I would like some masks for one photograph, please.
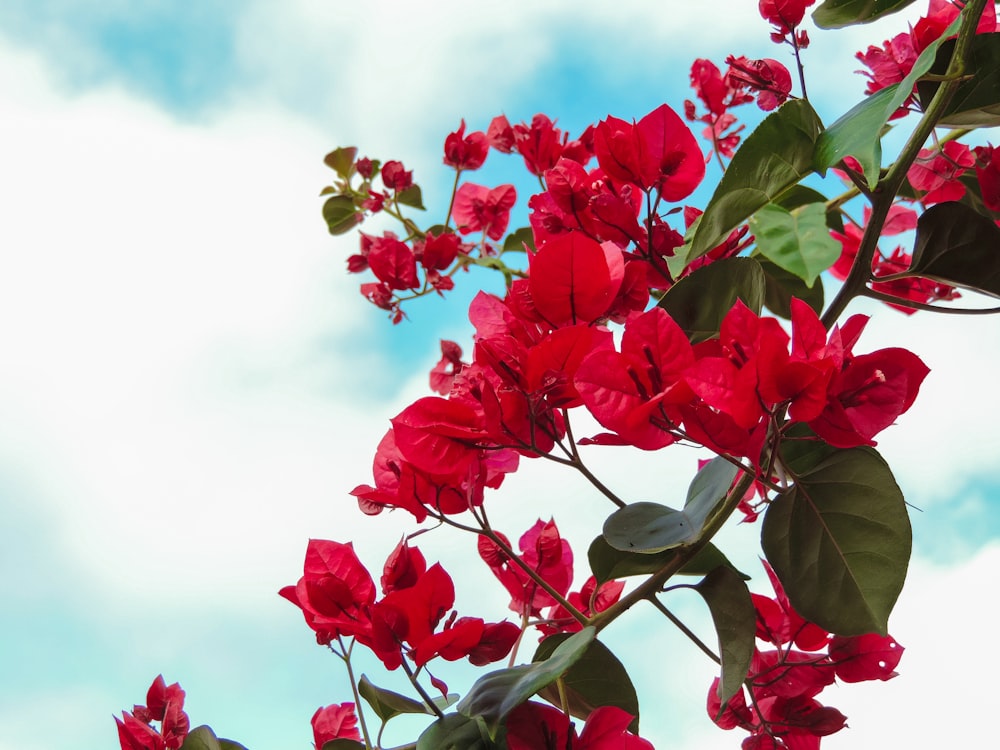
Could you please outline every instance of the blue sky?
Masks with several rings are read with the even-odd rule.
[[[314,644],[298,613],[275,592],[298,578],[307,538],[354,539],[363,559],[376,568],[410,524],[399,516],[361,517],[346,492],[369,477],[371,455],[391,416],[422,394],[440,337],[469,340],[463,302],[486,277],[469,277],[451,300],[411,307],[412,323],[393,327],[362,300],[343,266],[355,240],[329,238],[321,221],[317,193],[329,178],[321,157],[336,145],[356,145],[373,157],[402,159],[423,185],[427,206],[442,210],[450,177],[440,165],[442,139],[464,117],[476,129],[501,111],[517,121],[544,110],[572,133],[609,114],[636,119],[665,101],[680,110],[693,57],[782,56],[750,2],[716,2],[709,28],[690,4],[614,3],[525,2],[199,3],[10,0],[0,5],[0,254],[0,415],[0,664],[0,750],[116,746],[112,714],[139,701],[156,673],[186,687],[190,717],[257,750],[310,747],[309,718],[317,706],[350,699],[338,663]],[[893,620],[893,633],[908,650],[892,683],[828,689],[822,697],[848,714],[852,728],[823,742],[826,749],[978,744],[979,729],[971,718],[987,715],[995,654],[986,646],[992,609],[982,596],[1000,584],[1000,517],[996,505],[998,321],[900,315],[871,307],[875,315],[860,350],[900,345],[918,352],[933,369],[919,400],[879,445],[914,506],[915,552],[910,579]],[[647,613],[607,636],[641,685],[645,733],[660,748],[734,748],[742,738],[713,729],[702,710],[712,666],[678,636],[647,636],[659,622]],[[581,483],[529,464],[490,499],[495,517],[514,536],[533,523],[541,496],[577,549],[581,581],[585,548],[607,510]],[[827,122],[853,103],[864,87],[851,54],[904,28],[892,18],[872,28],[815,36],[809,55],[810,92]],[[683,492],[697,457],[683,452],[636,456],[612,451],[593,458],[610,483],[639,500]],[[505,615],[500,587],[483,592],[468,539],[428,533],[420,545],[456,575],[460,611],[497,620]],[[747,570],[756,565],[756,528],[726,529],[726,543]],[[513,169],[493,154],[481,180],[507,180]],[[364,662],[374,682],[399,686],[397,677]],[[468,675],[458,668],[441,672],[458,691]]]

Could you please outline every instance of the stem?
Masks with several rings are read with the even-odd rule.
[[[675,615],[663,605],[655,595],[650,597],[649,601],[662,613],[703,652],[716,663],[722,665],[721,658],[717,655]]]
[[[987,315],[1000,313],[1000,307],[986,308],[948,308],[919,302],[889,295],[879,291],[865,288],[859,296],[864,296],[902,307],[945,314],[962,315]],[[907,276],[898,275],[902,278]],[[883,280],[880,276],[879,281]]]
[[[361,697],[358,691],[357,684],[351,663],[351,653],[353,649],[354,641],[352,641],[350,648],[345,648],[342,638],[339,634],[337,638],[340,645],[342,653],[339,655],[345,664],[355,702],[356,711],[362,731],[365,742],[366,748],[370,750],[373,746],[371,742],[362,707]]]
[[[971,41],[987,0],[972,0],[967,4],[953,55],[946,73],[947,80],[941,84],[896,161],[879,181],[872,195],[872,213],[861,241],[855,261],[843,285],[821,319],[828,330],[840,316],[853,298],[864,294],[871,277],[871,266],[878,240],[892,204],[910,168],[924,144],[942,117],[951,99],[961,84],[961,77],[965,72]]]
[[[445,221],[445,226],[449,226],[459,183],[460,176],[462,172],[462,169],[456,169],[456,174],[450,199]]]
[[[439,720],[444,720],[444,713],[430,697],[425,690],[420,684],[409,665],[405,657],[401,659],[401,666],[412,684],[426,704],[437,716]]]
[[[754,480],[754,475],[744,473],[730,491],[719,509],[707,519],[699,539],[692,544],[679,549],[677,555],[633,590],[606,609],[596,614],[587,623],[596,627],[598,632],[642,599],[650,599],[660,590],[665,582],[682,568],[714,537],[735,510]]]

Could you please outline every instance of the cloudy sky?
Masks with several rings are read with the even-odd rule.
[[[782,56],[749,0],[722,0],[707,17],[690,3],[469,2],[168,2],[164,0],[6,0],[0,7],[0,589],[0,750],[116,746],[112,714],[139,702],[157,673],[186,687],[190,717],[257,750],[310,747],[309,718],[317,706],[351,699],[338,662],[316,646],[297,611],[275,593],[298,578],[308,537],[351,540],[374,569],[411,525],[402,516],[362,517],[346,492],[370,478],[371,454],[390,417],[421,394],[441,336],[468,342],[464,303],[480,284],[497,291],[497,279],[469,275],[450,301],[411,306],[411,322],[393,327],[360,297],[343,264],[356,240],[330,238],[320,218],[318,191],[330,179],[321,157],[337,145],[355,145],[374,158],[401,158],[423,186],[426,204],[443,212],[450,178],[440,163],[442,138],[462,119],[480,129],[497,113],[522,121],[543,110],[574,134],[607,115],[638,118],[665,101],[680,110],[694,57]],[[880,444],[915,511],[915,555],[891,631],[908,650],[892,683],[827,689],[822,698],[848,714],[851,728],[823,743],[828,748],[975,746],[992,700],[989,676],[999,664],[987,632],[1000,566],[995,379],[1000,320],[918,316],[871,308],[876,315],[858,350],[906,345],[933,368],[918,402]],[[641,687],[644,734],[660,748],[735,748],[742,738],[712,728],[702,708],[713,667],[679,636],[648,635],[661,621],[644,613],[607,635]],[[586,546],[609,509],[586,486],[547,467],[529,465],[489,501],[510,537],[551,513],[575,544],[582,582]],[[828,123],[854,102],[864,87],[851,54],[904,28],[901,19],[815,38],[808,59],[811,93]],[[684,491],[697,456],[680,451],[670,455],[593,455],[606,480],[630,498],[666,500]],[[470,559],[472,539],[428,533],[419,544],[456,574],[461,612],[500,620],[506,600]],[[744,568],[756,574],[757,529],[727,528],[724,541]],[[482,179],[499,181],[513,170],[494,154]],[[398,678],[362,661],[373,681],[399,687]],[[468,672],[443,669],[454,690],[463,690]]]

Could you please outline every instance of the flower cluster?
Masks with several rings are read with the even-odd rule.
[[[480,666],[504,658],[521,632],[510,622],[488,623],[479,618],[459,617],[452,609],[455,595],[452,579],[438,563],[428,568],[421,552],[401,541],[387,559],[380,582],[382,597],[377,600],[375,584],[350,544],[324,540],[311,540],[307,548],[303,575],[296,585],[282,588],[279,594],[301,608],[308,626],[314,630],[318,644],[330,644],[344,637],[352,638],[369,648],[389,670],[398,669],[407,657],[419,668],[438,656],[450,661],[466,658],[473,664]]]
[[[819,750],[821,737],[837,732],[846,725],[846,717],[838,710],[820,703],[815,697],[837,679],[847,683],[875,680],[887,681],[897,675],[895,671],[904,650],[892,637],[873,634],[849,637],[833,636],[816,625],[805,620],[792,608],[779,581],[766,562],[765,567],[775,591],[775,597],[752,594],[757,617],[757,640],[766,645],[764,649],[756,647],[744,687],[723,706],[719,697],[719,679],[714,681],[708,693],[707,708],[710,717],[723,729],[741,728],[751,733],[742,745],[745,750]]]
[[[178,750],[183,744],[190,730],[190,719],[183,709],[185,693],[177,682],[167,686],[163,677],[159,674],[147,691],[145,706],[134,705],[132,712],[122,712],[122,720],[115,717],[121,750]],[[153,722],[159,722],[159,729],[153,726]]]

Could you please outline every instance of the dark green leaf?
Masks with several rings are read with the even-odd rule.
[[[701,256],[723,241],[730,232],[801,179],[812,170],[814,146],[823,124],[806,100],[794,100],[788,102],[765,119],[736,152],[698,224],[690,245],[678,249],[678,254],[667,262],[675,276],[692,260]]]
[[[689,488],[687,500],[683,512],[651,502],[639,502],[630,504],[616,511],[605,520],[602,533],[609,545],[618,550],[637,553],[656,553],[673,548],[692,544],[699,540],[706,520],[719,503],[726,495],[736,476],[738,469],[723,458],[716,458],[700,470]]]
[[[356,157],[357,151],[357,147],[340,147],[326,155],[323,162],[345,180],[349,178]]]
[[[795,440],[782,445],[782,462],[795,483],[770,503],[762,525],[762,548],[782,583],[793,607],[805,618],[838,635],[850,636],[873,632],[886,634],[888,617],[902,587],[910,557],[911,531],[903,497],[885,461],[871,448],[835,449],[817,440]]]
[[[772,262],[803,280],[807,287],[812,287],[817,277],[839,259],[842,249],[840,243],[831,236],[826,221],[826,211],[824,203],[813,203],[790,210],[774,204],[766,205],[750,219],[750,228],[755,237],[757,250]]]
[[[588,548],[588,558],[593,574],[599,583],[630,576],[651,574],[660,570],[680,553],[675,549],[665,550],[659,553],[649,554],[621,551],[612,547],[602,536],[597,536]],[[687,563],[677,572],[682,575],[705,575],[720,565],[726,565],[736,570],[731,563],[719,549],[709,542]],[[749,576],[737,571],[741,578],[749,581]]]
[[[327,223],[330,234],[335,235],[345,234],[354,228],[358,222],[359,215],[355,207],[353,199],[349,196],[343,195],[334,195],[326,200],[322,210],[323,216]]]
[[[739,298],[751,309],[759,313],[763,305],[766,284],[764,274],[756,260],[751,258],[739,257],[720,260],[698,269],[674,284],[659,302],[659,306],[665,309],[694,343],[717,336],[722,320]]]
[[[422,194],[419,186],[415,184],[396,194],[396,200],[398,203],[422,210],[426,210],[422,203]]]
[[[429,714],[434,712],[422,702],[376,686],[368,680],[366,676],[362,675],[358,684],[358,691],[384,723],[395,716],[406,713],[413,714]]]
[[[757,257],[756,259],[764,272],[766,285],[764,305],[773,313],[787,319],[791,318],[790,305],[792,297],[796,297],[806,302],[820,315],[824,306],[824,293],[822,277],[818,278],[811,288],[806,286],[805,282],[800,278],[776,265],[765,258]]]
[[[222,750],[248,750],[245,746],[237,742],[231,740],[219,738],[219,745]]]
[[[962,203],[948,202],[935,205],[925,211],[918,219],[912,263],[909,270],[921,276],[951,285],[958,285],[1000,298],[1000,230],[991,219],[981,215]]]
[[[720,566],[711,572],[695,587],[705,600],[709,608],[718,637],[721,662],[721,677],[718,690],[720,699],[723,706],[739,691],[746,677],[754,651],[756,628],[756,613],[748,588],[741,578],[730,567]]]
[[[949,103],[939,123],[944,126],[970,128],[1000,126],[1000,33],[976,34],[972,39],[967,70],[973,75],[969,79],[963,81]],[[956,41],[952,39],[944,42],[940,47],[930,73],[945,74],[949,65]],[[918,86],[919,99],[925,108],[942,84],[938,81],[919,81]]]
[[[478,680],[457,706],[459,712],[469,717],[482,717],[493,736],[499,725],[509,712],[564,674],[586,651],[589,645],[594,639],[596,630],[592,627],[587,627],[571,636],[556,648],[548,660],[527,665],[522,665],[489,673]]]
[[[911,4],[915,0],[826,0],[812,12],[812,18],[816,25],[821,28],[831,29],[866,23],[876,20],[881,17],[901,10]]]
[[[206,725],[202,725],[190,731],[187,735],[184,742],[181,747],[181,750],[221,750],[220,742],[210,727]]]
[[[429,726],[420,736],[417,742],[416,750],[491,750],[497,746],[491,741],[489,732],[482,719],[469,717],[457,713],[446,715]]]
[[[365,745],[361,742],[355,740],[342,738],[337,738],[324,743],[321,750],[365,750]]]
[[[530,227],[522,227],[511,233],[506,237],[503,244],[502,253],[513,252],[525,252],[525,245],[532,253],[536,250],[532,231]]]
[[[918,79],[927,73],[933,64],[939,46],[945,38],[957,32],[961,19],[960,15],[945,31],[941,37],[928,45],[918,57],[911,72],[899,83],[881,90],[863,100],[823,132],[816,141],[814,168],[823,175],[828,168],[837,165],[846,155],[854,156],[861,165],[867,185],[874,190],[880,174],[882,152],[881,147],[882,132],[892,115],[910,96]]]
[[[585,720],[595,708],[609,705],[621,708],[635,717],[628,730],[638,734],[639,722],[639,705],[635,689],[625,667],[603,643],[594,639],[583,655],[561,678],[562,687],[570,715]],[[534,661],[543,661],[549,658],[557,646],[570,636],[563,634],[556,634],[545,639],[539,646],[533,658]],[[551,684],[540,691],[539,695],[555,705],[561,705],[561,697],[557,684]]]

